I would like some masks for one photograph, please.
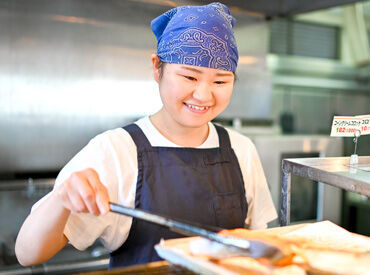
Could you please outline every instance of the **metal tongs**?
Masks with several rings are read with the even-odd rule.
[[[250,240],[229,236],[225,236],[218,234],[218,232],[211,231],[200,226],[186,222],[174,220],[169,218],[151,213],[147,211],[127,207],[114,203],[110,203],[110,211],[132,217],[152,223],[163,226],[175,232],[188,236],[195,236],[197,235],[233,248],[234,251],[252,258],[268,258],[271,262],[275,262],[284,257],[284,255],[281,250],[262,241],[258,240]]]

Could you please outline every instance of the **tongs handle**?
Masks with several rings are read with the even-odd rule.
[[[250,247],[250,243],[248,240],[232,237],[222,236],[215,232],[196,226],[187,223],[181,222],[158,215],[150,213],[146,211],[139,209],[134,209],[110,202],[110,210],[113,212],[125,215],[159,225],[169,228],[172,231],[183,234],[188,236],[192,236],[196,235],[201,236],[213,241],[227,245],[233,246],[242,249],[247,249]]]
[[[158,215],[139,209],[135,209],[127,207],[114,203],[110,203],[110,210],[113,212],[136,218],[142,220],[169,228],[172,231],[189,236],[197,235],[230,247],[237,251],[241,254],[256,258],[262,257],[269,258],[271,262],[275,262],[281,259],[284,255],[278,248],[257,240],[249,240],[238,238],[231,236],[226,236],[218,234],[218,232],[211,231],[198,225],[193,225],[187,222],[182,222]]]

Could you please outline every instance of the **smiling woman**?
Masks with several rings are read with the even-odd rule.
[[[109,202],[119,203],[129,207],[152,211],[162,215],[208,226],[227,228],[248,227],[252,229],[264,229],[268,222],[276,218],[276,214],[258,155],[249,138],[209,122],[227,108],[233,90],[238,57],[238,52],[232,28],[235,21],[227,7],[219,2],[203,6],[185,6],[172,9],[153,20],[151,26],[158,40],[157,51],[151,58],[155,80],[158,85],[163,106],[159,111],[125,127],[104,132],[93,139],[62,169],[56,180],[54,190],[36,204],[20,230],[16,244],[16,253],[19,261],[24,265],[32,265],[48,260],[68,242],[80,250],[87,249],[96,239],[101,238],[106,247],[112,251],[110,261],[111,268],[160,260],[153,247],[163,238],[177,238],[181,235],[147,222],[109,213]],[[149,98],[142,98],[143,102]]]
[[[206,139],[208,135],[208,127],[207,123],[213,119],[223,111],[227,106],[230,100],[233,90],[234,76],[232,72],[211,68],[200,67],[180,64],[166,64],[165,69],[158,66],[159,60],[158,56],[154,55],[152,57],[154,76],[159,85],[160,94],[163,105],[162,109],[151,117],[151,121],[161,133],[174,143],[183,146],[192,147],[201,145]],[[183,128],[190,129],[184,134]]]

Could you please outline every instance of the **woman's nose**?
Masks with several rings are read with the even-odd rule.
[[[194,92],[193,93],[193,98],[194,98],[202,102],[206,102],[212,100],[212,91],[211,86],[205,83],[199,83],[195,88]]]

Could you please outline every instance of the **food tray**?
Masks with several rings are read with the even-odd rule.
[[[310,224],[302,224],[278,228],[269,229],[264,231],[280,235],[294,235],[299,236],[310,235],[309,238],[315,239],[319,244],[324,240],[328,247],[344,247],[350,245],[355,245],[356,250],[364,246],[369,252],[370,242],[370,238],[349,232],[338,226],[328,221],[324,221]],[[219,265],[215,262],[210,261],[208,257],[203,257],[198,255],[194,255],[189,251],[190,243],[201,237],[190,237],[186,238],[181,238],[177,239],[163,240],[154,247],[159,255],[159,256],[173,264],[182,266],[190,270],[199,274],[218,274],[233,275],[240,274]],[[316,274],[311,272],[308,274]]]
[[[206,259],[203,259],[199,257],[192,256],[189,250],[189,243],[199,237],[189,237],[187,238],[182,238],[166,240],[161,242],[155,246],[155,250],[156,250],[160,257],[176,265],[180,265],[189,269],[199,274],[218,274],[233,275],[237,275],[237,273],[230,271],[211,262]]]

